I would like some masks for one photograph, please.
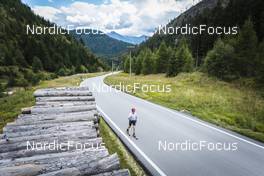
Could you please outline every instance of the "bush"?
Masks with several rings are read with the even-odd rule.
[[[60,68],[57,73],[59,76],[65,76],[70,75],[71,71],[71,70],[64,67],[62,68]]]
[[[8,82],[8,86],[11,87],[17,86],[20,87],[26,87],[30,85],[29,82],[23,77],[21,76],[17,78],[11,77],[9,78]]]
[[[76,71],[79,73],[88,73],[89,72],[88,68],[83,65],[80,65],[79,68],[78,66]]]

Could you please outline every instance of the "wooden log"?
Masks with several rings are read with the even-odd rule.
[[[59,134],[50,134],[44,135],[30,136],[18,138],[13,138],[8,141],[4,140],[1,140],[0,145],[0,153],[12,151],[27,149],[29,146],[30,148],[30,144],[36,143],[47,144],[53,143],[54,141],[58,143],[64,143],[70,141],[78,142],[79,141],[83,139],[89,139],[96,138],[97,136],[96,130],[95,132],[91,132],[86,130],[84,131],[78,131],[75,133],[68,133],[70,132]]]
[[[51,126],[48,128],[39,128],[36,130],[31,130],[15,132],[10,132],[6,131],[5,134],[7,135],[9,139],[11,138],[27,136],[31,136],[47,134],[54,134],[68,131],[67,132],[71,131],[73,132],[77,130],[83,130],[88,129],[86,130],[96,129],[96,128],[94,124],[85,125],[87,124],[81,124],[77,126],[76,125],[72,125],[68,124],[70,125],[61,125],[63,126],[57,125]]]
[[[26,164],[24,165],[14,166],[10,167],[0,168],[0,176],[34,176],[40,174],[44,167],[40,165],[30,164]]]
[[[111,172],[102,173],[95,175],[92,176],[130,176],[130,173],[128,169],[123,169],[121,170],[115,170]]]
[[[92,96],[92,93],[86,90],[45,90],[41,89],[34,92],[34,94],[35,97],[51,97],[68,96]]]
[[[11,138],[10,137],[8,142],[5,140],[0,140],[0,145],[3,144],[10,144],[18,142],[21,142],[29,140],[39,140],[37,139],[44,140],[45,138],[58,137],[76,137],[81,138],[83,136],[87,137],[90,136],[90,138],[94,137],[96,132],[96,129],[92,128],[93,129],[76,129],[73,131],[62,131],[59,133],[46,133],[38,135],[24,136]]]
[[[0,153],[0,157],[1,161],[3,159],[13,158],[14,160],[15,158],[30,157],[36,155],[48,154],[55,153],[63,152],[68,151],[77,150],[75,149],[77,148],[73,147],[62,146],[62,148],[59,148],[55,150],[21,150],[11,151],[3,153]],[[86,144],[91,144],[86,146],[88,148],[92,148],[92,147],[96,148],[102,144],[102,138],[96,138],[92,139],[89,139],[79,140],[76,142],[83,144],[88,143]]]
[[[97,117],[93,115],[87,115],[85,116],[66,117],[58,117],[54,119],[48,119],[40,120],[42,119],[36,120],[17,120],[17,121],[13,123],[9,123],[8,125],[14,125],[12,126],[21,125],[28,125],[37,124],[54,123],[58,123],[73,122],[88,121],[92,121],[96,123],[97,123]]]
[[[94,111],[83,111],[86,113],[78,113],[72,114],[74,113],[66,114],[68,113],[58,114],[40,114],[42,115],[35,114],[29,115],[22,117],[17,118],[15,122],[18,123],[26,123],[30,124],[32,121],[32,123],[40,121],[60,120],[61,120],[65,119],[69,121],[71,119],[76,119],[72,121],[76,121],[77,119],[81,119],[83,118],[88,120],[91,121],[90,119],[92,119],[96,118],[95,115],[98,112],[93,110]]]
[[[55,126],[55,128],[52,128],[48,130],[43,130],[33,131],[35,132],[31,131],[22,132],[14,133],[5,133],[8,138],[12,141],[14,137],[15,138],[22,138],[20,137],[24,138],[26,136],[35,136],[51,134],[56,134],[64,132],[70,132],[74,133],[77,130],[88,130],[93,131],[97,130],[95,128],[79,127],[69,127],[65,128],[59,127],[58,130]],[[1,141],[0,139],[0,143],[1,145]]]
[[[93,175],[101,173],[108,172],[113,170],[117,170],[120,169],[120,165],[118,156],[116,155],[118,154],[114,154],[107,157],[94,160],[87,165],[85,164],[74,165],[81,171],[82,174],[89,175]],[[90,167],[94,165],[96,165],[96,167]]]
[[[51,172],[44,174],[38,175],[41,176],[80,176],[84,175],[82,174],[81,173],[77,168],[73,167],[72,168],[68,168],[59,170],[57,171]]]
[[[91,96],[75,96],[77,97],[71,96],[64,96],[60,97],[38,97],[36,98],[36,102],[62,102],[69,101],[67,102],[76,101],[95,101],[95,98]]]
[[[96,110],[96,106],[94,105],[85,105],[81,106],[77,106],[63,107],[44,108],[42,107],[35,107],[31,108],[31,114],[43,114],[43,113],[47,114],[58,113],[56,114],[60,113],[64,113],[77,112],[87,111]]]
[[[76,87],[72,86],[74,87],[63,87],[49,88],[38,89],[38,90],[47,91],[60,91],[71,90],[72,91],[77,90],[82,91],[80,90],[86,91],[90,89],[88,87],[84,87],[74,86]]]
[[[48,102],[36,102],[35,106],[45,107],[47,108],[54,107],[58,107],[73,106],[88,105],[94,105],[95,103],[95,101],[70,101],[72,102],[64,101],[59,101],[61,102],[53,101],[54,102],[50,101]]]
[[[32,163],[40,165],[42,164],[51,163],[53,162],[54,163],[60,160],[61,159],[65,160],[66,159],[73,159],[74,157],[78,157],[86,159],[95,159],[98,157],[102,158],[108,156],[109,154],[107,150],[103,148],[99,148],[98,150],[93,150],[89,149],[83,150],[78,151],[78,150],[73,151],[69,151],[58,153],[54,153],[42,155],[37,155],[29,157],[15,158],[4,159],[0,160],[0,168],[9,167],[26,164],[30,164]]]
[[[95,150],[91,150],[71,151],[66,152],[56,153],[41,155],[37,155],[30,157],[11,159],[0,160],[0,168],[9,167],[25,164],[36,164],[41,165],[45,167],[45,169],[43,173],[46,173],[58,170],[65,168],[69,168],[79,166],[88,167],[92,167],[90,168],[95,169],[94,167],[89,165],[90,164],[94,164],[95,168],[96,167],[98,166],[97,162],[98,162],[102,159],[109,156],[109,154],[107,150],[102,148],[102,149]],[[106,160],[106,162],[102,161],[103,164],[110,160]],[[111,159],[115,162],[116,158]]]
[[[56,128],[63,127],[67,128],[68,127],[72,127],[77,126],[75,127],[87,126],[87,128],[94,127],[94,123],[90,121],[84,121],[80,122],[70,122],[60,123],[56,123],[50,124],[52,123],[43,124],[21,125],[11,125],[14,123],[9,123],[3,128],[3,132],[6,133],[15,133],[31,131],[33,132],[43,130],[47,130],[51,128]]]
[[[77,112],[61,113],[55,114],[57,113],[49,114],[22,114],[18,116],[18,119],[22,119],[39,118],[47,118],[47,116],[51,118],[64,117],[71,117],[75,116],[88,115],[86,114],[90,115],[93,114],[97,116],[98,116],[98,111],[96,110],[93,110],[89,111],[85,111]]]

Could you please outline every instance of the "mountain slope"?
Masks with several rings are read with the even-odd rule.
[[[238,26],[240,29],[248,18],[251,18],[254,24],[255,30],[260,41],[262,41],[264,37],[264,2],[261,0],[250,0],[246,1],[236,0],[204,0],[202,1],[168,23],[167,27],[171,26],[175,28],[176,27],[180,27],[189,24],[192,26],[198,26],[204,24],[214,27],[221,26]],[[198,66],[203,63],[203,59],[206,55],[209,50],[212,49],[214,42],[215,44],[216,39],[224,36],[216,35],[203,34],[201,35],[184,35],[188,40],[192,51],[192,55],[196,57]],[[140,46],[140,50],[146,47],[153,49],[158,48],[163,40],[168,46],[175,47],[176,40],[184,36],[182,35],[176,35],[160,34],[156,33]]]
[[[134,36],[128,36],[119,34],[113,31],[109,33],[106,34],[110,37],[124,42],[130,43],[136,45],[141,43],[147,40],[148,38],[148,36],[143,35],[138,37]]]
[[[1,63],[0,72],[0,77],[6,80],[14,79],[23,80],[22,82],[31,81],[30,79],[34,79],[37,77],[32,74],[32,68],[36,74],[39,71],[44,71],[60,73],[67,71],[67,74],[81,71],[82,69],[78,69],[82,66],[87,68],[91,72],[96,71],[100,67],[104,67],[100,61],[79,42],[69,35],[51,35],[45,34],[41,35],[27,34],[26,25],[33,26],[32,25],[46,27],[55,25],[34,14],[29,7],[23,4],[18,0],[0,0],[0,22],[1,26],[0,35],[0,65]]]
[[[75,31],[71,31],[71,35],[75,37],[78,40],[82,40],[87,47],[94,53],[98,56],[103,57],[108,59],[114,57],[118,56],[127,51],[128,46],[132,45],[131,44],[121,41],[115,39],[110,37],[107,35],[100,32],[97,34],[92,34],[92,32],[89,33],[91,34],[76,34],[76,32]]]

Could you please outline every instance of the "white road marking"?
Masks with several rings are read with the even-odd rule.
[[[140,149],[139,148],[129,137],[125,134],[124,133],[111,119],[98,105],[96,105],[98,110],[101,112],[104,117],[105,118],[120,132],[122,136],[126,138],[127,141],[128,139],[128,141],[140,154],[157,172],[162,176],[166,176],[166,175],[152,160]]]

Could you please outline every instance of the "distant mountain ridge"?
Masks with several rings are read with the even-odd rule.
[[[137,45],[145,41],[149,38],[148,36],[144,35],[138,36],[140,37],[132,36],[122,35],[117,33],[113,31],[112,32],[105,34],[112,38],[116,39],[120,41],[122,41],[127,43],[131,43],[132,44]]]
[[[76,32],[75,31],[71,31],[70,34],[78,40],[82,40],[82,41],[86,47],[87,47],[94,53],[98,56],[101,57],[103,57],[109,60],[111,58],[116,57],[127,51],[129,45],[130,46],[132,44],[124,42],[123,41],[112,38],[102,32],[98,32],[98,34],[92,34],[90,31],[90,34],[76,34]]]

